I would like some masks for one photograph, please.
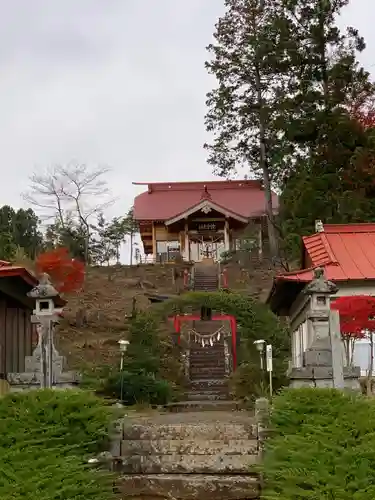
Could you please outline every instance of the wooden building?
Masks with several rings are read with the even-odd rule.
[[[265,196],[261,183],[253,180],[242,180],[238,181],[184,182],[167,183],[133,184],[147,186],[147,190],[136,197],[134,203],[134,218],[139,224],[145,255],[152,255],[158,260],[173,260],[177,255],[188,261],[198,262],[207,256],[219,261],[221,253],[236,249],[239,240],[251,223],[255,229],[258,251],[262,252],[266,235]],[[273,193],[273,201],[274,211],[278,210],[278,197]]]
[[[38,284],[37,278],[23,267],[13,266],[8,262],[0,261],[0,379],[6,379],[8,373],[21,373],[25,371],[25,356],[31,356],[33,348],[33,343],[36,339],[33,333],[35,327],[31,322],[31,317],[35,304],[33,300],[28,298],[27,294],[32,288]]]

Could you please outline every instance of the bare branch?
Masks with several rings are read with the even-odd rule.
[[[84,164],[76,164],[72,163],[67,165],[57,165],[41,173],[34,173],[30,179],[30,190],[22,196],[25,200],[39,210],[41,218],[45,220],[57,219],[62,228],[73,222],[84,228],[87,240],[86,249],[87,254],[90,236],[90,218],[107,208],[114,202],[105,177],[111,170],[107,167],[101,167],[91,168]]]

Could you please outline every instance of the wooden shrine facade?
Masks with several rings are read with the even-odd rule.
[[[215,181],[203,183],[148,184],[148,191],[136,197],[134,207],[134,217],[138,221],[145,254],[152,255],[159,261],[171,261],[179,257],[187,261],[198,262],[207,256],[219,261],[222,254],[235,249],[250,224],[257,240],[257,246],[261,253],[266,232],[265,204],[264,193],[259,183],[255,181]],[[275,194],[275,206],[277,210],[277,198]]]

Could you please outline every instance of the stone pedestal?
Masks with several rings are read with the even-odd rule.
[[[41,332],[39,328],[39,341],[31,356],[25,356],[25,372],[21,373],[8,373],[7,376],[11,391],[17,391],[29,389],[37,389],[41,388],[42,374],[42,345]],[[58,353],[54,345],[52,345],[52,387],[58,389],[67,389],[76,387],[80,380],[79,376],[76,372],[70,371],[64,371],[65,358]],[[47,347],[45,345],[45,354],[47,369],[47,378],[49,375],[49,355]]]
[[[301,368],[292,368],[289,374],[291,388],[311,387],[320,388],[334,388],[333,375],[332,367],[303,367]],[[360,387],[359,379],[360,375],[360,367],[353,367],[351,368],[344,368],[344,388],[359,391]]]

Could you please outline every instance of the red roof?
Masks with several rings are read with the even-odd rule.
[[[375,279],[375,224],[349,224],[345,225],[324,225],[324,232],[317,233],[311,236],[303,237],[303,243],[307,253],[311,260],[312,264],[311,268],[306,269],[283,274],[277,277],[277,280],[289,281],[310,282],[313,278],[313,269],[322,265],[325,269],[325,275],[327,279],[334,281],[361,280],[366,280]]]
[[[31,273],[25,268],[20,266],[13,266],[10,262],[2,261],[0,259],[0,278],[5,277],[19,277],[29,284],[32,288],[38,284],[38,279]]]
[[[156,220],[165,221],[179,215],[200,204],[204,198],[220,209],[225,210],[247,219],[265,214],[265,198],[264,191],[259,181],[242,180],[237,181],[178,182],[174,183],[154,183],[146,184],[149,190],[135,197],[134,206],[134,216],[136,220]],[[273,201],[275,212],[278,208],[278,196],[273,193]]]

